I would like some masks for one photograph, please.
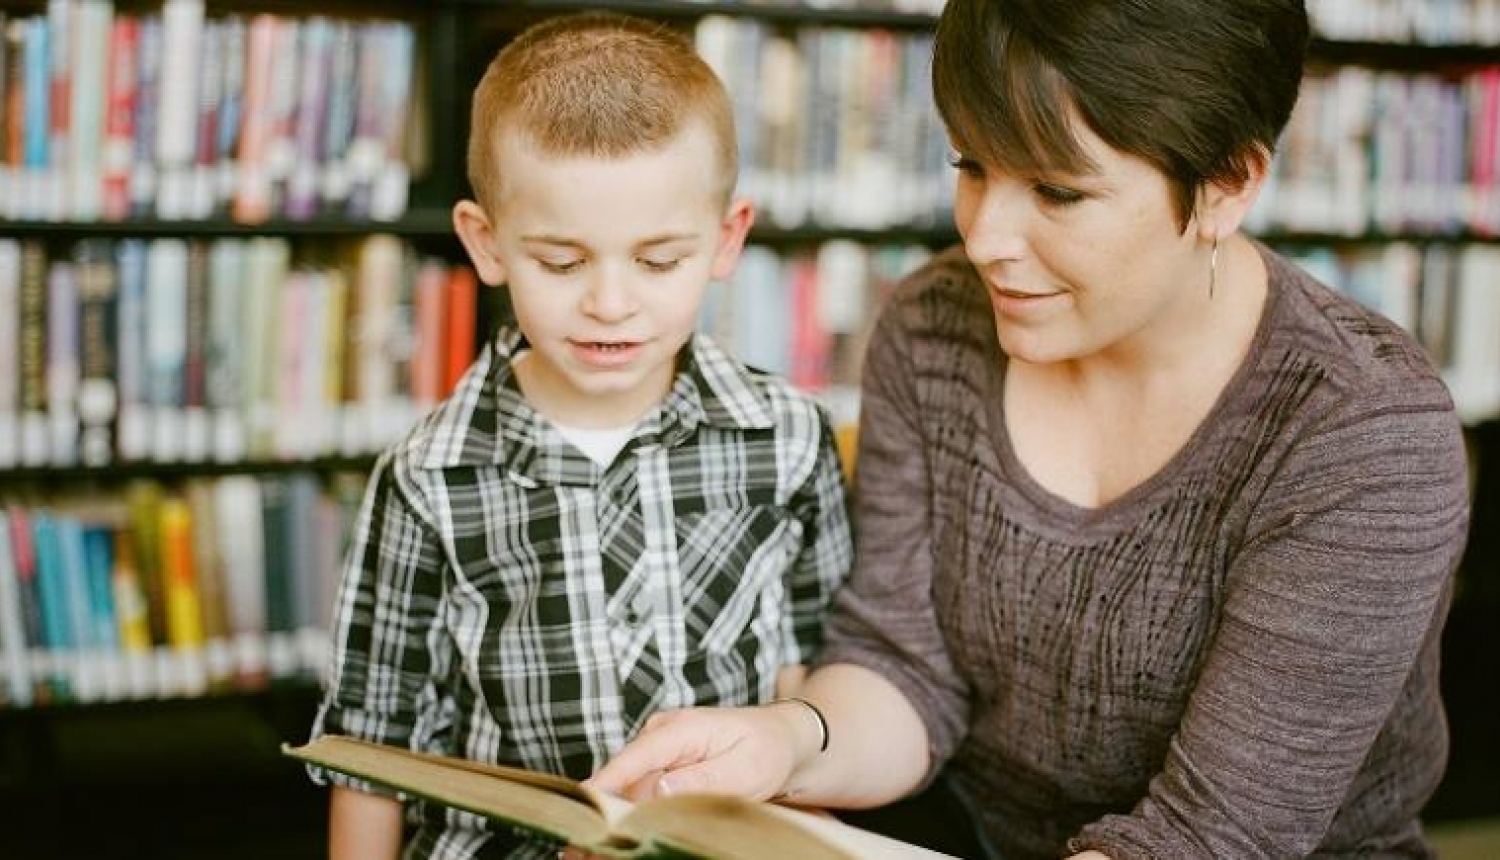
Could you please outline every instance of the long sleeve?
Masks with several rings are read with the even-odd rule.
[[[917,392],[920,377],[905,353],[900,314],[888,311],[882,318],[870,342],[863,374],[860,431],[855,477],[855,566],[848,586],[841,591],[828,623],[828,645],[819,663],[855,663],[877,672],[895,685],[918,711],[927,729],[934,771],[950,756],[969,725],[967,691],[948,656],[936,615],[933,596],[932,503],[933,488],[926,454],[930,440],[924,438]]]
[[[441,727],[430,715],[442,712],[431,705],[441,693],[434,680],[444,674],[451,656],[451,643],[439,628],[444,558],[434,532],[423,519],[398,479],[394,458],[388,454],[376,464],[359,510],[345,562],[333,620],[333,647],[326,695],[312,733],[340,733],[394,745],[429,748]]]
[[[788,574],[787,592],[793,643],[798,653],[790,655],[788,662],[801,662],[816,654],[822,642],[824,617],[830,602],[847,577],[852,557],[852,541],[842,471],[829,420],[818,410],[819,430],[814,454],[815,460],[808,478],[790,500],[797,519],[803,524],[803,548]]]
[[[1406,772],[1401,780],[1358,782],[1360,770],[1383,757],[1399,764],[1413,738],[1403,736],[1402,725],[1430,725],[1434,714],[1392,714],[1399,701],[1419,711],[1429,699],[1400,696],[1407,684],[1435,684],[1438,641],[1454,566],[1465,542],[1468,509],[1463,445],[1457,423],[1439,386],[1432,381],[1413,389],[1354,399],[1308,433],[1262,498],[1261,514],[1230,569],[1222,621],[1161,772],[1131,815],[1108,816],[1085,828],[1070,848],[1100,850],[1117,860],[1217,857],[1303,857],[1322,844],[1341,806],[1360,796],[1358,807],[1412,820],[1441,775],[1441,766]],[[1350,845],[1348,853],[1378,852],[1392,846]]]

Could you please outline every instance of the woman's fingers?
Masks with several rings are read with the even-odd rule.
[[[641,733],[586,783],[593,787],[639,800],[662,794],[699,793],[733,794],[762,800],[777,793],[790,774],[793,762],[790,742],[780,732],[781,722],[762,708],[702,708],[662,714],[648,722]]]
[[[692,711],[656,714],[647,723],[639,735],[585,783],[593,788],[642,800],[635,796],[644,793],[649,797],[656,780],[651,776],[703,760],[708,754],[708,749],[697,736],[704,732],[711,732],[712,728],[700,729],[698,720],[692,719]]]

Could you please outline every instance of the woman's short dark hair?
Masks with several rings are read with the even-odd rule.
[[[956,146],[966,155],[1017,173],[1083,173],[1093,168],[1069,125],[1075,115],[1111,147],[1153,163],[1173,186],[1180,227],[1185,231],[1194,213],[1197,191],[1208,181],[1233,187],[1247,180],[1252,159],[1269,158],[1296,101],[1310,29],[1303,0],[948,0],[937,27],[932,79],[936,103]]]

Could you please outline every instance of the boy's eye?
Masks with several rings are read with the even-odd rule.
[[[1085,194],[1075,190],[1043,182],[1037,182],[1034,187],[1036,194],[1048,203],[1064,206],[1080,202],[1085,198]]]
[[[545,271],[552,274],[563,275],[577,271],[583,264],[582,259],[558,260],[538,259],[536,263]]]
[[[663,273],[675,270],[681,262],[681,258],[661,258],[641,257],[637,260],[644,268],[651,272],[658,273]]]

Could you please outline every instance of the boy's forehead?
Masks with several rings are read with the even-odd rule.
[[[496,200],[501,200],[520,187],[542,181],[550,186],[549,193],[605,194],[615,187],[632,187],[646,195],[654,188],[678,196],[684,204],[700,194],[716,198],[728,198],[722,155],[705,123],[689,122],[668,139],[614,152],[569,151],[551,148],[516,123],[503,123],[494,133],[492,152],[495,164]]]

